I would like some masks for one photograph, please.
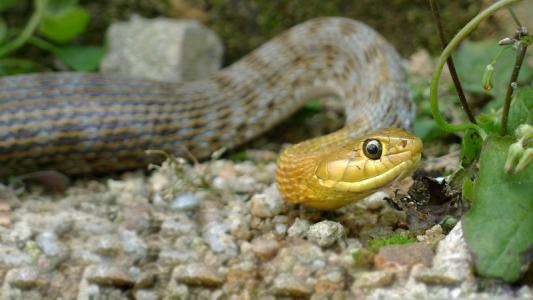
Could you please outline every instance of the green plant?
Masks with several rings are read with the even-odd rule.
[[[74,39],[84,32],[90,20],[89,13],[79,5],[77,0],[34,0],[34,12],[23,29],[9,28],[0,16],[0,75],[8,75],[33,71],[39,68],[40,64],[31,60],[9,57],[18,50],[28,44],[51,53],[74,71],[96,71],[104,51],[99,47],[76,45]],[[0,3],[0,14],[16,5],[16,1],[8,1]]]
[[[510,48],[509,43],[515,50],[515,59],[505,59],[500,56],[500,50],[491,51],[492,59],[485,62],[490,64],[483,77],[482,84],[487,90],[494,86],[493,96],[495,100],[488,113],[482,114],[475,121],[462,124],[449,124],[440,112],[438,98],[438,85],[443,67],[455,49],[480,23],[499,9],[520,1],[521,0],[500,0],[480,13],[459,31],[442,52],[432,79],[430,94],[431,109],[434,119],[441,128],[450,132],[462,131],[464,135],[461,158],[464,169],[457,172],[462,177],[462,189],[472,202],[472,209],[463,217],[463,228],[466,241],[475,255],[477,272],[483,276],[498,277],[510,282],[519,280],[526,258],[533,246],[533,168],[531,164],[533,127],[530,126],[533,119],[533,88],[519,83],[519,76],[527,48],[533,41],[532,37],[520,25],[514,37],[503,41],[504,47]],[[465,87],[471,90],[477,89],[469,81]],[[511,79],[506,82],[501,76],[506,73]],[[493,74],[499,75],[496,82],[492,84]],[[526,79],[531,77],[526,69],[523,75]],[[496,71],[494,65],[503,69]]]

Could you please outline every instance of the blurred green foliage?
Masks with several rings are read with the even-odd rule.
[[[5,18],[6,14],[17,5],[16,1],[8,3],[1,2],[0,11],[0,75],[10,75],[37,71],[45,68],[41,63],[41,59],[21,58],[15,57],[19,50],[25,50],[29,48],[38,49],[37,53],[46,52],[51,54],[69,68],[76,71],[96,71],[104,52],[101,47],[79,45],[75,40],[85,31],[90,20],[90,14],[86,9],[79,5],[77,0],[34,0],[32,15],[24,26],[19,27],[6,25]]]

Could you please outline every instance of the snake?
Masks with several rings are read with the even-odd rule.
[[[346,115],[346,125],[338,131],[294,145],[282,151],[277,161],[276,182],[283,198],[289,203],[299,203],[320,209],[334,209],[361,198],[409,174],[420,159],[422,144],[418,138],[407,131],[412,127],[415,107],[411,100],[402,59],[393,47],[375,30],[358,21],[339,17],[324,17],[304,22],[275,37],[238,61],[204,79],[175,83],[153,81],[132,76],[120,76],[95,73],[55,72],[0,77],[0,173],[2,177],[41,170],[55,170],[68,175],[103,174],[138,168],[159,159],[145,153],[147,149],[159,149],[178,156],[192,155],[201,160],[223,147],[231,149],[255,138],[290,116],[310,99],[331,96],[342,99]]]

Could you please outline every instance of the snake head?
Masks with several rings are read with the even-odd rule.
[[[347,140],[337,151],[324,155],[315,170],[315,175],[320,185],[335,191],[356,193],[362,195],[367,195],[411,174],[415,169],[421,157],[422,147],[421,140],[403,129],[393,128],[388,128],[355,138]]]

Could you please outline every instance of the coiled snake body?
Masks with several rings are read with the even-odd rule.
[[[342,18],[322,18],[306,22],[287,31],[232,65],[204,80],[175,84],[149,81],[144,79],[118,78],[98,74],[56,73],[16,76],[0,78],[0,175],[9,175],[37,170],[54,169],[69,174],[98,173],[123,170],[144,165],[149,161],[145,149],[160,149],[183,156],[185,149],[200,159],[222,147],[234,147],[259,135],[290,115],[311,97],[333,95],[345,100],[348,126],[339,132],[306,142],[284,151],[278,162],[277,182],[287,201],[305,203],[320,208],[333,208],[339,205],[323,204],[320,199],[336,204],[343,202],[327,193],[338,181],[373,178],[406,160],[411,165],[419,159],[420,150],[412,150],[397,162],[389,161],[380,172],[377,165],[363,176],[335,177],[335,171],[326,166],[317,190],[312,182],[319,172],[320,158],[317,152],[335,154],[339,143],[353,154],[360,150],[359,142],[367,141],[355,138],[363,133],[387,127],[410,128],[413,117],[413,109],[400,59],[394,49],[372,29],[358,22]],[[403,131],[393,130],[380,133],[385,155],[392,152],[394,139],[421,144],[417,139]],[[344,186],[342,199],[363,195],[361,188]],[[366,159],[360,153],[350,158],[341,158],[352,161]],[[385,180],[374,185],[381,186],[391,181]],[[393,179],[404,173],[405,166]]]

